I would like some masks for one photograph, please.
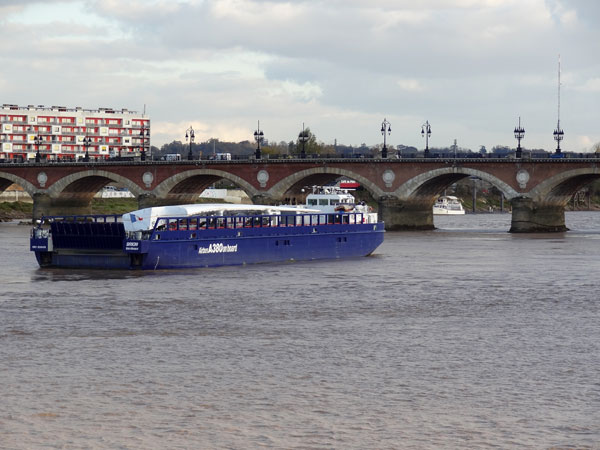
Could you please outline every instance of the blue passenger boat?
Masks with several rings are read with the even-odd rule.
[[[146,208],[119,216],[113,215],[62,216],[44,217],[32,230],[29,249],[34,252],[41,267],[120,269],[141,269],[145,270],[205,267],[271,262],[345,258],[369,255],[383,242],[384,224],[377,220],[377,214],[360,205],[331,213],[304,207],[224,204],[194,204]]]

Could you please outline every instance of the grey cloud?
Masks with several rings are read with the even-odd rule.
[[[1,25],[19,44],[0,42],[0,50],[10,63],[2,76],[5,86],[16,86],[10,94],[28,98],[14,103],[47,102],[36,98],[52,99],[48,103],[96,105],[100,102],[137,109],[144,103],[153,104],[153,120],[176,121],[196,116],[215,122],[228,120],[253,123],[258,115],[277,124],[277,129],[284,129],[283,119],[300,122],[308,115],[327,123],[330,136],[367,143],[372,125],[340,123],[336,132],[330,116],[345,110],[367,118],[390,113],[402,123],[400,117],[427,117],[436,122],[436,138],[446,143],[455,137],[473,148],[480,144],[491,146],[496,144],[454,135],[459,128],[475,135],[486,129],[491,137],[503,133],[508,122],[508,140],[513,120],[522,113],[531,129],[551,128],[555,115],[556,56],[560,51],[574,84],[581,86],[598,75],[599,32],[587,20],[598,15],[596,2],[555,1],[545,3],[533,1],[490,7],[474,2],[429,1],[339,1],[325,2],[244,2],[265,12],[265,19],[257,22],[214,15],[215,0],[197,3],[139,2],[137,8],[122,2],[88,2],[89,11],[112,23],[122,33],[117,37],[106,36],[103,30],[84,24],[62,28],[52,24],[22,29],[8,22]],[[572,89],[565,82],[565,114],[572,114],[569,132],[582,132],[593,128],[592,120],[583,111],[592,101],[585,91]],[[245,52],[262,57],[255,64],[265,73],[265,80],[226,68],[216,74],[197,69],[218,56],[224,61]],[[322,94],[316,98],[291,100],[279,91],[280,84],[287,81],[318,86]],[[574,28],[549,18],[558,8],[575,10],[582,23]],[[404,134],[401,126],[395,129],[396,136],[411,136],[407,144],[420,143],[409,124]],[[52,90],[25,87],[43,77],[57,87]],[[421,89],[413,91],[401,87],[398,80],[416,80]],[[274,16],[272,8],[297,7],[291,15]],[[525,77],[538,80],[534,83],[522,82]],[[276,140],[287,140],[283,130]]]

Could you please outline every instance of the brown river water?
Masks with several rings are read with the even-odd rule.
[[[256,448],[279,449],[600,448],[600,212],[576,212],[565,215],[572,232],[540,235],[509,235],[510,215],[498,214],[435,218],[438,230],[430,232],[387,232],[384,244],[369,258],[178,271],[138,272],[40,269],[28,249],[29,226],[0,223],[0,448],[237,449]]]

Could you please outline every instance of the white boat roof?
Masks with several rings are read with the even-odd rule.
[[[437,199],[444,199],[453,200],[457,200],[459,199],[455,196],[451,196],[447,195],[449,196],[441,196]]]
[[[122,215],[122,220],[124,225],[125,231],[141,231],[153,229],[156,222],[159,218],[170,217],[213,216],[226,216],[235,213],[245,212],[249,215],[269,215],[287,213],[320,213],[321,211],[290,206],[253,205],[249,204],[205,203],[207,204],[194,204],[151,207],[133,211]]]

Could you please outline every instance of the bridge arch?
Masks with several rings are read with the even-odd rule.
[[[284,197],[285,193],[291,190],[296,186],[305,185],[305,183],[317,185],[321,185],[331,181],[331,178],[336,178],[344,176],[357,181],[369,192],[376,198],[383,196],[386,193],[372,181],[365,177],[352,171],[345,169],[333,167],[314,167],[293,173],[281,180],[269,189],[268,195],[275,199],[280,199]]]
[[[508,200],[522,195],[515,191],[512,187],[495,176],[481,170],[462,167],[448,167],[429,171],[416,176],[401,185],[393,194],[397,198],[409,198],[413,197],[430,198],[432,202],[435,201],[435,197],[441,193],[446,187],[468,176],[475,176],[489,183],[501,191]]]
[[[0,171],[0,192],[2,192],[12,184],[16,184],[22,187],[24,191],[32,197],[39,191],[33,184],[26,180],[18,176],[8,173]]]
[[[565,206],[572,196],[576,192],[586,185],[600,177],[600,171],[596,168],[581,168],[559,173],[543,181],[530,191],[529,195],[533,200],[544,203]]]
[[[257,194],[258,192],[251,184],[242,178],[234,174],[225,171],[214,169],[194,169],[181,172],[166,179],[153,189],[152,193],[159,199],[166,199],[170,197],[179,202],[191,202],[205,189],[218,180],[223,179],[230,181],[238,186],[251,198]]]
[[[132,194],[136,197],[144,192],[136,183],[127,178],[112,172],[104,170],[86,170],[68,175],[54,183],[48,188],[47,193],[51,198],[58,198],[64,196],[83,198],[90,200],[99,190],[111,181],[122,184],[129,189]]]

